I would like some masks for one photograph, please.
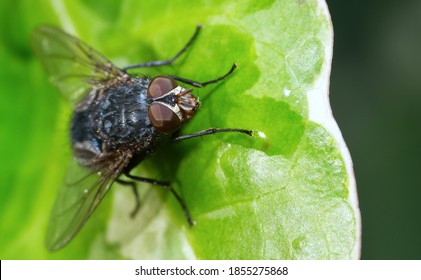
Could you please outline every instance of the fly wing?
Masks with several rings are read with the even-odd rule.
[[[130,159],[130,153],[123,155],[108,155],[108,159],[103,160],[108,162],[111,158],[113,163],[109,167],[104,163],[104,170],[100,173],[89,171],[85,168],[81,167],[75,159],[71,162],[69,170],[65,181],[58,194],[52,213],[47,231],[46,242],[47,248],[52,251],[58,250],[70,242],[79,231],[99,204],[114,182],[122,172],[127,165]]]
[[[105,57],[100,53],[88,45],[77,38],[68,34],[62,30],[50,25],[42,25],[33,30],[31,37],[31,44],[36,54],[41,60],[52,82],[70,102],[73,106],[94,86],[99,87],[111,80],[124,75],[124,72],[114,65]]]

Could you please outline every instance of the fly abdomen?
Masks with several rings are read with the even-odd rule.
[[[91,161],[96,157],[102,152],[102,140],[95,136],[92,127],[92,120],[91,122],[92,111],[90,107],[86,107],[80,110],[75,110],[73,116],[71,123],[71,134],[72,148],[75,156],[83,166],[89,166]]]

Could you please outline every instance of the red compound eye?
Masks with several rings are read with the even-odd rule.
[[[147,96],[151,98],[157,98],[162,96],[166,94],[178,86],[177,82],[173,79],[169,77],[163,76],[158,76],[154,78],[153,78],[149,84],[149,86],[147,92]]]
[[[149,118],[154,127],[159,131],[165,133],[170,133],[176,131],[181,125],[181,120],[174,111],[170,108],[160,103],[154,103],[149,106],[148,113]]]

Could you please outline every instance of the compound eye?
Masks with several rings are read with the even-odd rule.
[[[149,86],[147,92],[148,97],[152,98],[156,98],[160,97],[164,95],[178,86],[177,82],[173,79],[169,77],[163,76],[158,76],[154,78],[153,78],[149,84]]]
[[[159,131],[165,133],[170,133],[176,131],[181,125],[181,121],[179,117],[171,109],[164,105],[159,103],[154,103],[149,106],[148,115],[154,127]]]

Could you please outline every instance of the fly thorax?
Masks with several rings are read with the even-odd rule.
[[[149,79],[134,79],[130,82],[120,84],[113,88],[109,89],[106,95],[98,101],[96,108],[92,126],[95,127],[95,132],[102,141],[112,148],[124,146],[139,146],[140,149],[147,149],[149,144],[158,134],[151,124],[148,114],[148,99],[146,95],[146,90],[149,83]]]

